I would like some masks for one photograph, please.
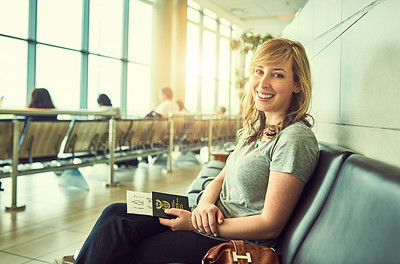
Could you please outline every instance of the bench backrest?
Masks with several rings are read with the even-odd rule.
[[[164,147],[168,145],[169,135],[170,134],[169,127],[169,121],[165,119],[166,120],[155,120],[154,124],[153,125],[151,139],[151,143],[153,147],[159,147],[164,146]]]
[[[32,121],[27,121],[27,126],[21,139],[19,151],[19,159],[28,159],[32,160],[45,158],[52,158],[56,157],[60,151],[60,147],[62,142],[66,135],[69,129],[70,121]]]
[[[181,114],[183,115],[175,115],[173,116],[174,130],[174,140],[177,141],[185,141],[194,123],[194,115],[187,115]]]
[[[186,140],[190,142],[199,142],[203,140],[204,139],[208,138],[209,130],[208,132],[209,126],[209,120],[201,119],[195,119],[193,125],[190,129],[190,131],[187,135],[187,136]]]
[[[13,124],[11,119],[2,119],[4,120],[0,120],[0,160],[11,159],[12,157],[12,148],[13,128]],[[18,140],[22,133],[24,121],[16,121],[19,122],[19,128],[20,128]]]
[[[116,147],[125,147],[129,146],[131,137],[133,135],[133,131],[131,129],[133,120],[128,120],[122,119],[120,120],[116,120],[116,132],[115,143]]]
[[[340,168],[343,163],[349,156],[352,153],[346,149],[326,144],[320,144],[320,154],[318,163],[313,175],[305,187],[297,205],[292,214],[292,215],[280,236],[277,242],[276,248],[282,264],[288,263],[292,263],[295,256],[307,234],[316,220],[326,200],[339,172]]]
[[[144,148],[148,146],[151,142],[150,142],[152,131],[154,121],[150,119],[138,119],[140,120],[135,120],[133,121],[131,129],[133,134],[132,135],[131,139],[130,144],[133,148]]]
[[[213,126],[212,135],[213,140],[223,140],[229,137],[229,119],[225,118],[219,118],[221,119],[216,119],[212,121]]]
[[[64,153],[94,152],[98,149],[99,143],[103,138],[104,134],[108,129],[109,124],[108,120],[75,120],[71,129],[64,149]]]
[[[321,212],[306,237],[294,259],[293,263],[317,264],[322,263],[349,263],[353,264],[384,263],[399,263],[400,255],[400,169],[366,157],[358,154],[353,154],[345,161],[338,175],[337,179]]]
[[[228,135],[228,139],[235,139],[237,135],[238,130],[242,127],[241,120],[240,118],[230,118],[229,120]]]

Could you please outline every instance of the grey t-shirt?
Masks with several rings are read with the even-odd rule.
[[[239,142],[235,149],[228,158],[226,165],[226,175],[223,183],[219,201],[217,205],[221,210],[226,218],[230,218],[261,214],[264,204],[270,171],[284,172],[293,174],[305,182],[309,180],[317,163],[319,155],[319,150],[317,141],[311,129],[302,122],[296,122],[283,129],[274,140],[264,141],[258,140],[249,144],[245,142]]]

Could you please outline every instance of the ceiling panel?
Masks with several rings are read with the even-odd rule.
[[[222,17],[227,15],[232,16],[238,19],[242,28],[246,31],[252,31],[256,33],[263,34],[269,33],[275,36],[280,36],[284,28],[292,19],[296,13],[308,0],[197,0],[199,4],[208,8]]]

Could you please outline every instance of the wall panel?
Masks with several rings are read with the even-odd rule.
[[[399,167],[400,153],[400,148],[398,147],[400,144],[400,131],[396,130],[354,126],[341,126],[339,140],[341,145],[343,145],[352,150],[363,155],[392,164]]]
[[[315,1],[314,6],[314,39],[328,32],[338,24],[340,24],[341,20],[341,0],[327,0],[323,1]]]
[[[400,36],[399,32],[400,20],[398,13],[400,9],[400,1],[388,0],[371,10],[360,20],[343,35],[341,83],[342,81],[341,104],[342,122],[346,124],[351,124],[375,127],[395,128],[400,129],[400,118],[395,118],[400,112],[400,104],[397,102],[400,97],[400,85],[398,74],[400,71]]]
[[[316,121],[315,125],[313,129],[318,141],[320,142],[331,143],[329,144],[339,145],[340,133],[340,125],[338,124],[320,122],[318,118],[318,116],[313,116],[316,117]]]
[[[312,113],[318,113],[318,122],[338,123],[340,122],[339,118],[340,82],[340,56],[336,56],[341,50],[340,41],[335,41],[318,55],[311,60],[312,77],[313,83],[313,88]]]

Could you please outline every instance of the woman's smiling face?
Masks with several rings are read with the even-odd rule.
[[[283,64],[256,65],[253,73],[250,79],[250,83],[255,104],[257,109],[264,112],[269,120],[273,122],[278,122],[282,120],[290,105],[293,93],[297,93],[300,92],[300,87],[295,82],[293,77],[292,62],[290,61]]]

